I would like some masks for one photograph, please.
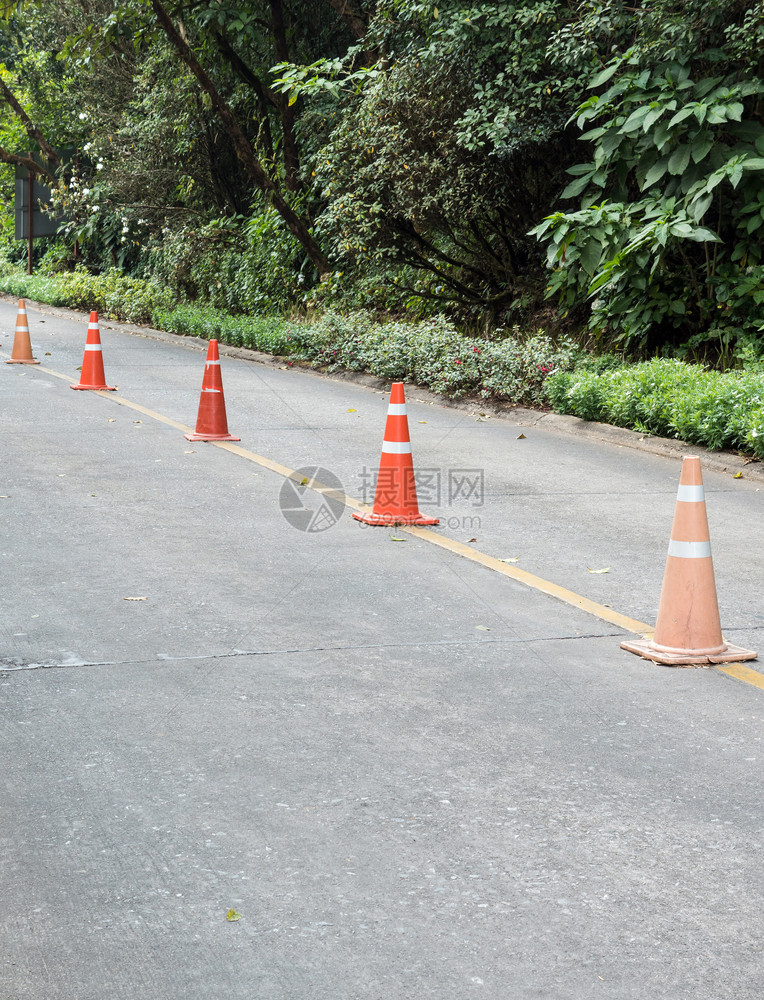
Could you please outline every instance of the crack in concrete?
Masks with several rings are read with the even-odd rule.
[[[0,662],[0,675],[7,675],[13,672],[37,670],[105,666],[153,664],[157,662],[180,662],[201,661],[253,656],[271,656],[323,652],[424,647],[500,645],[504,644],[527,644],[545,642],[605,638],[620,638],[623,633],[586,633],[557,636],[544,636],[532,638],[494,638],[475,641],[462,639],[361,644],[332,645],[262,650],[242,650],[236,649],[222,653],[181,655],[157,654],[151,659],[85,661],[70,658],[62,662],[49,662],[8,665]]]

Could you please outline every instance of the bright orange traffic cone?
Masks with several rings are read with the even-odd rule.
[[[71,385],[71,389],[82,390],[107,390],[114,391],[118,387],[106,385],[97,313],[96,311],[91,311],[82,366],[80,383]]]
[[[25,299],[19,299],[14,339],[11,359],[5,362],[11,364],[37,364],[41,363],[33,358],[25,304]]]
[[[392,383],[373,510],[370,514],[354,512],[351,517],[370,525],[433,525],[439,523],[439,519],[425,517],[419,512],[404,393],[403,382]]]
[[[620,647],[658,663],[678,666],[756,659],[757,653],[726,643],[722,637],[710,544],[700,460],[695,456],[687,456],[683,461],[655,632],[653,640],[624,641]]]
[[[213,339],[209,343],[198,412],[195,432],[184,436],[190,441],[213,441],[220,440],[237,441],[242,440],[229,434],[228,429],[217,340]]]

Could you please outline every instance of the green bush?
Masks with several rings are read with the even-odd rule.
[[[550,377],[545,387],[549,404],[559,412],[572,414],[587,420],[598,420],[652,434],[676,438],[717,450],[722,448],[746,450],[764,459],[764,374],[756,371],[719,373],[675,360],[658,359],[599,374],[593,371],[557,372]]]
[[[152,323],[158,328],[178,334],[219,340],[224,343],[277,355],[290,355],[295,347],[290,340],[286,322],[278,317],[233,316],[209,307],[184,304],[171,309],[158,309],[153,312]]]
[[[83,309],[87,311],[97,310],[101,315],[130,322],[145,323],[150,322],[154,310],[168,307],[173,299],[171,293],[148,280],[124,277],[118,270],[114,269],[100,275],[94,275],[79,266],[72,272],[53,275],[35,274],[28,276],[12,269],[6,265],[0,272],[0,289],[12,295],[46,302],[52,305]]]
[[[572,368],[584,354],[570,341],[555,342],[542,332],[523,340],[516,329],[499,341],[463,336],[445,317],[437,316],[416,322],[376,322],[367,313],[357,312],[346,316],[328,312],[312,325],[303,324],[292,330],[292,339],[300,358],[332,370],[340,368],[363,371],[390,380],[409,380],[451,398],[472,394],[509,400],[517,404],[539,405],[544,402],[544,382],[554,370]]]

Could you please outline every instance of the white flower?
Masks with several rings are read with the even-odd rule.
[[[103,163],[99,161],[96,165],[96,169],[98,170],[102,170],[103,168]]]
[[[88,118],[87,113],[83,112],[79,112],[79,120],[84,120]]]
[[[84,188],[82,192],[82,193],[84,196],[88,196],[90,192],[90,189],[88,188]]]

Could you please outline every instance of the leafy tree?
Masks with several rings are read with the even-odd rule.
[[[551,207],[560,186],[561,169],[573,160],[574,138],[564,123],[580,100],[586,76],[579,71],[558,78],[551,38],[572,16],[568,5],[551,0],[505,5],[444,2],[403,3],[392,0],[380,5],[366,37],[385,56],[371,72],[358,68],[351,49],[346,59],[283,71],[278,85],[314,103],[331,133],[311,164],[327,204],[317,224],[335,259],[357,269],[374,270],[393,262],[430,277],[426,284],[407,288],[464,313],[480,314],[493,324],[512,307],[535,300],[541,256],[527,229]]]
[[[736,342],[755,341],[764,328],[760,318],[764,295],[761,237],[764,232],[764,104],[764,6],[736,0],[660,0],[641,10],[597,6],[579,22],[567,45],[568,53],[588,44],[590,26],[603,12],[609,14],[610,46],[600,49],[600,67],[588,85],[593,92],[574,115],[593,154],[589,161],[570,167],[571,180],[561,197],[581,199],[579,210],[552,213],[533,232],[547,243],[551,279],[548,290],[569,307],[588,296],[591,302],[590,329],[630,349],[643,350],[686,341],[685,349],[707,346],[725,355]]]

